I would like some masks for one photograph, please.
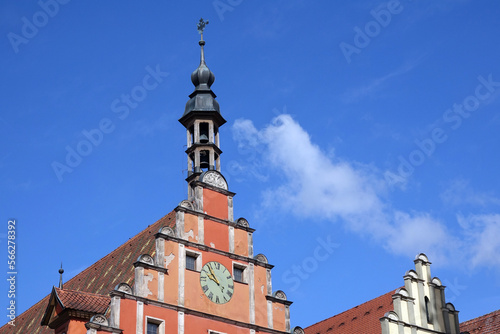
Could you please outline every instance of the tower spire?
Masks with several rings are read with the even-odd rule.
[[[192,194],[191,182],[203,179],[202,174],[209,171],[220,173],[220,155],[222,152],[219,147],[219,127],[226,122],[220,113],[219,103],[215,100],[216,96],[211,87],[215,80],[215,76],[206,64],[204,50],[205,42],[203,38],[204,29],[209,22],[201,18],[197,24],[198,33],[201,34],[199,44],[201,49],[200,58],[200,65],[191,73],[191,80],[196,89],[189,95],[189,100],[186,104],[185,110],[183,116],[178,120],[187,130],[187,148],[186,153],[188,157],[188,175],[186,180],[189,184],[188,188],[189,198]]]

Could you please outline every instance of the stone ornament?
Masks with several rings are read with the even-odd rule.
[[[248,221],[244,218],[239,218],[237,221],[237,225],[243,226],[245,227],[249,227],[249,225]]]
[[[390,311],[386,313],[385,314],[384,316],[390,319],[395,321],[399,321],[399,316],[394,311]]]
[[[184,200],[180,202],[179,206],[186,208],[190,210],[194,210],[194,208],[193,203],[187,200]]]
[[[108,326],[108,322],[107,318],[104,315],[98,314],[96,315],[95,315],[91,318],[90,322],[93,323],[105,326]]]
[[[406,276],[410,276],[415,279],[418,279],[418,275],[415,270],[411,269],[412,270],[408,270],[405,275]]]
[[[432,283],[436,285],[437,286],[442,286],[441,280],[439,278],[435,277],[432,279]]]
[[[160,233],[173,237],[175,237],[175,233],[173,229],[170,227],[165,226],[160,229]]]
[[[263,254],[259,254],[254,257],[256,261],[262,262],[267,264],[268,262],[268,261],[267,257]]]
[[[395,294],[399,294],[405,297],[409,297],[409,295],[408,291],[404,288],[400,288],[396,290]]]
[[[278,299],[285,300],[287,300],[286,294],[281,290],[277,290],[274,294],[274,297]]]
[[[209,171],[204,174],[202,179],[201,181],[212,186],[226,190],[228,189],[228,186],[226,181],[222,175],[219,172],[215,171]]]
[[[423,253],[421,253],[416,256],[415,260],[420,260],[424,262],[424,263],[428,263],[429,261],[428,257]]]
[[[119,283],[115,288],[115,290],[123,292],[129,294],[133,295],[133,291],[131,287],[126,283]]]
[[[139,262],[145,263],[150,265],[154,265],[154,261],[152,257],[151,256],[147,254],[142,254],[138,259]]]
[[[448,310],[451,311],[455,311],[455,308],[453,304],[451,303],[446,303],[446,305],[445,305]]]
[[[297,326],[295,327],[294,328],[292,332],[294,334],[305,334],[305,332],[301,327]]]

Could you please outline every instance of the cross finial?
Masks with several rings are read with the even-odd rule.
[[[199,33],[201,36],[201,40],[203,40],[203,32],[205,28],[205,26],[209,24],[209,22],[207,19],[206,21],[201,18],[200,19],[197,25],[197,29]]]

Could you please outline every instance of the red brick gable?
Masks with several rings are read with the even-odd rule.
[[[134,269],[133,264],[141,254],[149,254],[154,256],[155,248],[155,240],[154,235],[158,232],[161,227],[166,226],[175,227],[175,212],[173,211],[168,214],[133,237],[113,251],[80,273],[64,284],[64,289],[76,291],[87,292],[100,295],[107,295],[118,284],[124,282],[132,286],[134,283]],[[45,326],[40,325],[49,301],[50,294],[20,315],[16,317],[15,322],[16,326],[14,327],[7,324],[0,328],[0,334],[53,334],[53,330]],[[48,291],[51,287],[46,287]]]
[[[460,332],[469,332],[469,334],[493,334],[500,333],[500,310],[497,310],[488,314],[466,321],[460,324]]]
[[[386,312],[393,310],[392,296],[395,292],[395,290],[364,303],[325,320],[312,325],[304,329],[306,334],[381,334],[381,327],[380,318],[382,318]]]

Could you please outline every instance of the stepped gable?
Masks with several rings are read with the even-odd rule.
[[[306,334],[381,334],[381,329],[380,319],[385,313],[393,310],[392,296],[396,290],[390,292],[350,309],[332,317],[310,326],[304,329]]]
[[[99,260],[64,284],[64,289],[85,292],[107,296],[109,292],[113,290],[116,285],[123,282],[133,286],[134,274],[134,268],[133,264],[140,255],[147,254],[154,256],[155,246],[155,240],[154,236],[162,226],[175,227],[175,210],[168,214],[133,237],[110,253]],[[0,329],[0,334],[19,334],[23,333],[42,334],[53,334],[53,330],[46,326],[40,326],[45,311],[51,295],[47,295],[46,297],[21,314],[16,317],[15,323],[16,327],[6,324]]]
[[[487,314],[467,321],[460,323],[460,332],[472,334],[493,334],[500,333],[500,310],[498,310]]]

